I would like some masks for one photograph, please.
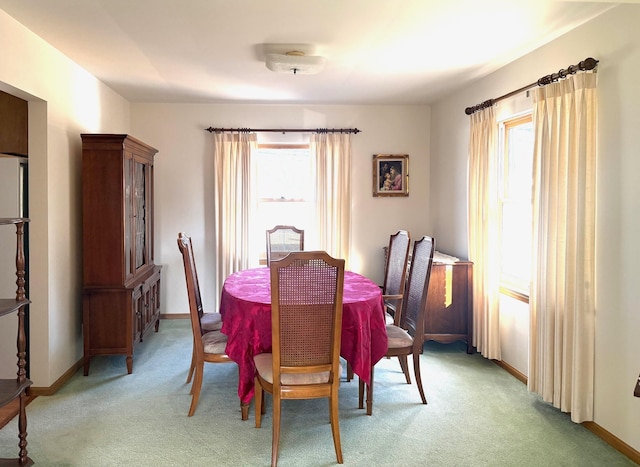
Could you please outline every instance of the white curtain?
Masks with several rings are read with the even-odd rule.
[[[535,90],[533,119],[535,131],[534,166],[534,269],[530,300],[530,314],[529,389],[564,412],[570,412],[572,420],[577,423],[593,420],[595,313],[595,212],[596,122],[596,73],[583,73]]]
[[[257,137],[255,133],[222,133],[214,133],[214,214],[215,218],[216,284],[215,297],[220,297],[224,280],[232,273],[249,267],[249,223],[251,207],[251,154],[257,147]]]
[[[497,137],[498,130],[494,107],[489,107],[471,115],[468,176],[469,180],[468,219],[469,259],[474,263],[473,298],[473,344],[485,358],[501,360],[499,319],[500,243],[500,226],[498,196],[498,170]]]
[[[321,133],[311,135],[311,150],[316,158],[316,174],[317,180],[316,197],[320,248],[326,251],[334,257],[345,259],[345,268],[349,266],[351,225],[351,188],[350,184],[351,158],[351,135],[347,133]]]

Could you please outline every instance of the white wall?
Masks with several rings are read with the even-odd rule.
[[[640,5],[621,5],[560,38],[432,106],[431,191],[433,223],[437,237],[454,253],[466,256],[466,205],[465,178],[469,124],[469,117],[464,114],[464,108],[502,95],[535,81],[540,77],[590,57],[599,58],[598,87],[599,109],[597,188],[596,337],[595,407],[594,415],[596,423],[634,448],[640,451],[640,399],[633,397],[633,387],[640,371],[640,356],[638,352],[640,325],[638,274],[637,266],[640,260],[640,196],[638,144],[638,130],[640,126],[640,88],[637,83],[640,75]],[[514,349],[517,344],[518,334],[504,346]],[[528,320],[528,315],[521,313],[520,319]],[[522,324],[509,323],[521,330]],[[445,191],[452,196],[438,196]],[[513,352],[513,358],[517,359],[518,352]]]
[[[129,132],[129,103],[0,10],[0,89],[29,101],[29,120],[30,238],[30,323],[30,375],[35,387],[50,386],[82,357],[81,311],[81,147],[80,132]]]
[[[358,128],[363,132],[352,136],[352,200],[353,218],[351,268],[380,283],[383,278],[383,247],[388,244],[389,235],[400,229],[408,229],[414,238],[432,233],[429,209],[429,139],[430,111],[427,106],[336,106],[173,104],[131,104],[131,125],[133,135],[160,150],[155,161],[156,213],[156,262],[163,265],[162,313],[188,313],[183,268],[176,244],[177,232],[186,231],[193,239],[205,307],[216,308],[218,297],[213,297],[213,288],[206,285],[214,280],[213,197],[211,181],[213,174],[213,136],[204,129],[210,126],[226,127],[281,128]],[[377,153],[409,154],[410,194],[405,198],[373,198],[372,193],[372,156]],[[273,141],[277,134],[266,134]]]

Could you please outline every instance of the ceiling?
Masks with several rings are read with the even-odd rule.
[[[0,8],[131,102],[282,103],[329,104],[419,104],[430,103],[475,79],[482,77],[554,39],[612,7],[612,2],[536,0],[159,0],[0,0]],[[264,64],[264,44],[306,44],[313,54],[324,56],[327,61],[324,71],[316,75],[274,74]]]

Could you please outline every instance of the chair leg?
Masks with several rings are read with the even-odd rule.
[[[408,360],[406,355],[400,355],[402,356],[398,356],[398,359],[402,370],[405,376],[405,377],[407,384],[411,384],[411,380],[409,370],[408,364]]]
[[[421,376],[420,371],[420,354],[414,351],[413,355],[414,373],[419,392],[422,400],[422,404],[427,404],[427,401],[424,392],[422,384]]]
[[[203,378],[204,361],[196,366],[194,374],[194,378],[191,390],[192,400],[188,415],[190,418],[194,414],[197,406],[201,389]]]
[[[360,409],[364,408],[364,385],[365,385],[364,381],[360,378],[359,379],[359,385],[358,392],[359,396],[358,403],[358,408]]]
[[[347,377],[347,382],[350,382],[354,377],[354,373],[350,363],[348,361],[347,363],[347,374],[346,379]]]
[[[274,391],[273,398],[273,417],[272,446],[272,456],[271,467],[277,467],[278,451],[280,432],[281,410],[281,401],[279,396]]]
[[[339,464],[343,464],[343,459],[341,445],[339,422],[339,418],[338,405],[339,404],[337,387],[334,387],[331,393],[330,400],[330,419],[335,450],[336,454],[337,461]]]
[[[192,357],[189,371],[188,376],[186,382],[186,384],[189,384],[191,382],[195,368],[195,347],[192,351]]]
[[[256,376],[254,385],[255,391],[254,397],[255,401],[255,422],[256,428],[261,428],[261,420],[263,412],[263,391],[262,387],[259,382]]]

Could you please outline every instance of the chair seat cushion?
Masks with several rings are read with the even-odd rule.
[[[205,353],[214,354],[225,354],[226,352],[227,336],[219,331],[211,331],[203,334],[202,339]]]
[[[386,328],[388,339],[388,348],[400,348],[411,347],[413,344],[413,338],[409,335],[407,331],[397,326],[391,324],[387,324]]]
[[[222,318],[220,313],[216,312],[205,312],[201,319],[201,325],[203,332],[206,332],[220,330],[222,326]]]
[[[394,322],[394,318],[389,312],[385,312],[385,323],[388,325],[392,325]]]
[[[281,375],[282,379],[280,384],[289,385],[320,384],[329,382],[329,371],[322,372],[295,374],[286,373]],[[271,353],[263,353],[254,356],[254,361],[257,373],[265,380],[273,385],[273,362]],[[341,364],[339,364],[339,368],[338,375],[341,374]]]

